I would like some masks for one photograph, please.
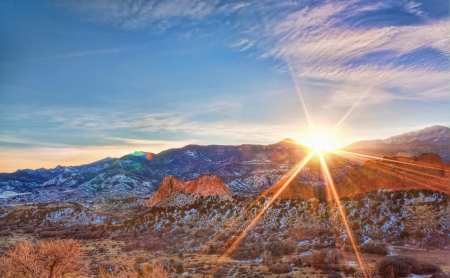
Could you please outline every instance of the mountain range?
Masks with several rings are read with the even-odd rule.
[[[435,153],[440,155],[444,161],[446,163],[450,162],[450,128],[438,125],[434,125],[423,129],[402,134],[390,137],[386,139],[358,141],[342,149],[346,150],[369,155],[388,156],[395,156],[399,155],[404,156],[416,156],[422,153]]]
[[[13,173],[0,173],[0,203],[33,203],[63,201],[81,202],[112,198],[116,199],[134,196],[147,199],[154,194],[166,176],[170,175],[179,180],[196,180],[204,174],[213,174],[218,176],[234,195],[250,196],[259,194],[283,180],[285,173],[309,153],[311,149],[286,138],[278,143],[267,145],[241,145],[237,146],[215,145],[206,146],[190,145],[180,148],[167,150],[159,153],[136,152],[119,158],[107,158],[90,164],[66,167],[59,166],[53,169],[19,170]],[[343,148],[345,151],[363,153],[379,157],[387,155],[412,158],[423,153],[436,153],[443,159],[443,163],[448,163],[450,156],[450,128],[442,126],[433,126],[425,129],[396,136],[383,140],[363,141],[355,143]],[[366,168],[368,162],[329,152],[325,157],[333,179],[338,184],[348,179],[349,175]],[[309,186],[314,190],[324,185],[318,158],[313,158],[298,174],[294,182],[298,185],[295,190],[303,186],[311,194]]]

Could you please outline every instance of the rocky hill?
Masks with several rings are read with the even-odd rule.
[[[149,198],[158,188],[165,176],[172,175],[183,180],[193,180],[205,173],[218,175],[231,190],[234,195],[250,196],[259,194],[261,190],[266,190],[280,179],[284,174],[309,153],[310,149],[290,140],[284,140],[275,144],[267,145],[250,145],[228,146],[215,145],[207,146],[189,145],[182,148],[168,150],[157,154],[138,152],[118,158],[109,158],[90,164],[72,167],[63,167],[59,166],[53,169],[21,170],[11,173],[0,173],[0,203],[37,203],[57,201],[72,201],[79,202],[110,198],[123,198],[136,196],[145,199]],[[334,179],[339,180],[350,169],[360,165],[340,156],[329,154],[335,159],[331,169]],[[318,184],[323,183],[322,175],[313,167],[307,166],[299,174],[297,178],[302,183]]]
[[[193,203],[197,197],[208,197],[212,196],[230,200],[232,197],[232,192],[223,182],[218,175],[204,174],[197,179],[184,181],[185,180],[180,180],[171,175],[165,177],[157,191],[147,200],[142,204],[148,206],[168,206],[176,204],[180,205],[184,205],[188,203]]]
[[[399,190],[407,191],[413,189],[427,189],[444,193],[450,194],[450,169],[437,154],[424,153],[416,157],[404,158],[406,157],[386,157],[381,160],[372,160],[368,161],[361,167],[350,170],[337,185],[337,188],[340,196],[353,196],[380,189]]]
[[[437,125],[391,137],[386,139],[370,140],[362,141],[354,143],[344,148],[345,150],[359,153],[383,156],[387,155],[388,156],[415,156],[426,152],[439,154],[446,164],[450,162],[450,128],[445,126]]]
[[[167,150],[157,154],[142,152],[138,152],[118,158],[107,158],[90,164],[67,167],[59,166],[53,169],[19,170],[13,173],[0,173],[0,204],[13,204],[59,202],[78,202],[137,197],[143,200],[148,199],[159,187],[165,176],[172,175],[183,180],[195,180],[205,173],[218,175],[234,195],[247,196],[257,195],[279,182],[295,164],[302,160],[312,149],[287,139],[274,144],[266,145],[240,145],[236,146],[216,145],[205,146],[191,145],[180,148]],[[446,164],[450,160],[449,128],[441,126],[434,126],[423,130],[392,137],[385,140],[366,141],[353,144],[345,149],[350,151],[373,154],[377,156],[416,156],[426,152],[438,153]],[[295,196],[305,199],[312,195],[309,186],[313,187],[314,196],[322,196],[324,191],[319,187],[325,184],[317,159],[313,159],[298,174],[293,183],[300,185],[292,188],[292,194],[285,193],[284,197]],[[328,153],[326,159],[333,179],[338,184],[350,170],[358,169],[363,163],[338,154]],[[297,192],[298,188],[303,188],[301,192]]]

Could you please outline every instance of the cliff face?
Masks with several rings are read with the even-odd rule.
[[[443,160],[439,155],[430,153],[425,153],[415,157],[384,157],[383,160],[376,160],[366,161],[363,166],[350,170],[336,185],[337,194],[341,197],[349,197],[360,194],[381,189],[397,190],[428,189],[448,194],[450,194],[450,166],[444,164]],[[307,200],[312,198],[316,198],[320,200],[328,199],[332,199],[331,192],[327,190],[327,185],[320,185],[302,184],[297,179],[293,179],[283,190],[278,197],[284,199],[295,199],[299,198]],[[279,191],[288,179],[287,175],[264,193],[270,195],[274,194]]]
[[[380,189],[404,190],[419,189],[428,189],[448,194],[450,193],[450,176],[443,161],[439,155],[429,153],[425,153],[415,157],[385,157],[381,160],[368,161],[361,167],[349,171],[336,186],[340,197],[348,197]]]
[[[151,198],[144,202],[144,205],[149,206],[154,206],[164,201],[164,200],[178,196],[190,195],[194,197],[205,197],[212,196],[223,197],[228,199],[232,198],[231,190],[225,185],[219,176],[210,174],[204,174],[197,179],[185,181],[178,179],[171,175],[167,176],[163,179],[159,188],[152,196]]]

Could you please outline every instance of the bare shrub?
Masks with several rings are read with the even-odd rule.
[[[419,264],[416,258],[412,256],[398,255],[396,256],[389,256],[384,259],[379,263],[378,268],[378,272],[380,276],[386,277],[390,277],[394,274],[394,277],[404,277],[408,276],[411,272],[411,268]]]
[[[127,244],[123,246],[121,250],[123,251],[121,252],[130,252],[140,248],[140,243],[136,241],[137,242],[132,242]]]
[[[413,273],[421,275],[428,274],[436,273],[442,271],[440,267],[438,265],[427,263],[419,263],[412,266],[411,271]]]
[[[360,248],[361,252],[368,253],[376,254],[381,255],[387,255],[389,254],[389,250],[387,244],[383,243],[379,243],[369,242],[360,246]]]
[[[431,277],[432,278],[449,278],[449,275],[445,272],[441,271],[439,272],[433,273]]]
[[[147,241],[149,242],[145,242],[143,247],[144,247],[145,250],[150,251],[156,251],[163,250],[163,247],[161,243],[156,241]]]
[[[272,255],[272,256],[277,257],[284,255],[288,255],[294,253],[296,244],[292,241],[287,240],[289,241],[274,241],[270,242],[266,245],[266,249],[270,251]]]
[[[211,236],[214,232],[214,230],[212,229],[199,229],[194,233],[194,237],[199,238],[205,238]]]
[[[142,266],[139,271],[127,267],[117,268],[112,271],[109,271],[103,268],[99,268],[97,274],[99,278],[170,278],[169,274],[164,266],[160,261],[156,261],[153,266],[147,265]]]
[[[215,272],[213,275],[214,278],[218,278],[227,277],[230,271],[230,269],[228,268],[223,267],[219,267]]]
[[[292,268],[290,264],[286,263],[277,263],[279,264],[274,264],[269,267],[269,271],[273,273],[279,274],[282,273],[287,273],[292,271]]]
[[[0,277],[29,278],[35,278],[46,277],[53,278],[79,275],[83,273],[84,269],[82,262],[82,258],[83,252],[78,242],[71,239],[65,240],[56,239],[48,241],[42,241],[36,244],[26,241],[21,242],[12,249],[6,252],[4,256],[0,259]]]

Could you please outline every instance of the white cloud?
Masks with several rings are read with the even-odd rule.
[[[169,21],[184,17],[197,20],[202,19],[212,14],[225,14],[234,12],[249,5],[248,3],[231,3],[221,4],[219,0],[166,0],[162,1],[158,0],[99,0],[95,1],[85,0],[80,0],[75,4],[72,2],[66,2],[66,6],[70,8],[89,15],[91,20],[106,22],[112,23],[121,27],[130,29],[141,28],[151,25],[163,29],[173,24]]]
[[[262,46],[263,58],[273,57],[286,60],[289,68],[300,81],[310,79],[320,80],[337,83],[336,92],[328,101],[327,106],[334,102],[338,106],[342,106],[344,98],[342,92],[347,91],[346,95],[350,95],[361,90],[362,86],[373,88],[373,94],[366,94],[371,99],[366,99],[363,103],[374,103],[396,99],[421,99],[425,100],[429,97],[437,98],[446,96],[436,92],[437,88],[446,88],[449,81],[448,67],[443,69],[435,66],[430,58],[429,63],[425,65],[421,63],[403,64],[399,58],[403,55],[408,55],[417,50],[428,48],[433,48],[440,52],[448,57],[450,53],[450,23],[448,19],[436,21],[429,21],[421,25],[407,26],[396,26],[356,28],[344,20],[365,11],[369,7],[355,5],[356,1],[328,3],[311,8],[306,8],[293,12],[283,20],[274,20],[271,24],[271,34],[262,38],[263,42],[259,42],[254,45]],[[391,62],[380,63],[368,62],[364,57],[370,54],[377,55],[376,53],[388,53]],[[417,13],[421,5],[413,5]],[[394,87],[399,93],[392,93]],[[350,99],[346,105],[353,105]],[[369,9],[375,9],[380,8],[373,6]]]

